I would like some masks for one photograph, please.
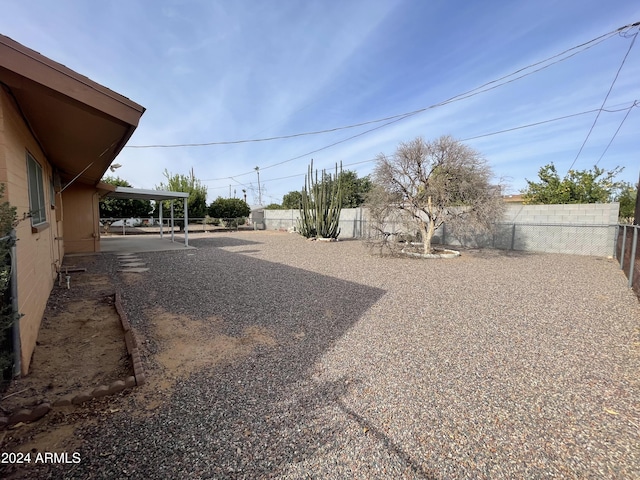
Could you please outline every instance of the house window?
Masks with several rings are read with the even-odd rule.
[[[40,165],[28,152],[27,154],[27,162],[29,194],[29,204],[32,226],[40,225],[46,222],[46,214],[44,188],[42,167]]]

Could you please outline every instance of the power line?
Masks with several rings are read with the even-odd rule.
[[[386,126],[404,119],[404,116],[376,127],[346,138],[312,151],[273,164],[261,167],[263,170],[270,168],[302,158],[306,157],[309,155],[322,151],[334,146],[348,141],[357,137],[362,136],[372,131],[377,130]],[[226,180],[232,178],[231,176],[227,177],[223,177],[206,180],[209,181]],[[253,171],[233,175],[233,177],[239,177],[251,174]]]
[[[613,110],[600,108],[567,115],[524,125],[498,131],[461,139],[461,141],[465,141],[477,139],[517,130],[527,128],[557,121],[592,113],[597,112],[603,112],[613,113],[632,109],[634,106],[638,106],[637,100],[629,107]]]
[[[635,42],[638,35],[638,31],[633,35],[632,40],[626,53],[619,67],[599,110],[578,152],[571,165],[568,170],[569,171],[572,169],[578,159],[586,144],[597,122],[601,112],[615,84],[622,69]]]
[[[439,107],[477,95],[515,81],[547,68],[553,65],[568,59],[591,48],[608,39],[617,33],[621,33],[626,29],[640,25],[640,21],[633,24],[629,24],[561,52],[545,59],[526,66],[504,76],[481,85],[470,90],[456,95],[438,103],[412,111],[349,125],[308,132],[254,139],[246,139],[227,141],[219,141],[199,143],[165,144],[139,145],[126,145],[125,148],[167,148],[198,147],[263,142],[330,133],[342,130],[355,128],[367,125],[394,120],[385,125],[413,116],[431,109]],[[511,79],[507,79],[540,65],[541,67]],[[551,62],[554,58],[559,60]],[[376,129],[363,132],[367,133]]]
[[[640,106],[640,100],[635,100],[630,106],[617,109],[594,109],[536,122],[524,125],[478,135],[462,139],[459,141],[466,141],[490,136],[536,126],[601,111],[608,113],[615,113],[623,111],[627,112],[615,133],[596,164],[601,160],[617,135],[633,108]],[[299,177],[303,177],[307,173],[299,173],[275,178],[271,178],[262,180],[261,184]],[[376,161],[378,157],[343,164],[343,167],[349,167],[369,163]],[[239,185],[252,190],[252,186],[240,182],[234,178],[228,177]],[[228,188],[228,186],[221,186],[217,187],[209,187],[209,190],[219,190]],[[273,200],[277,200],[276,196],[270,195],[265,195]],[[217,179],[208,180],[206,179],[201,182],[215,181]]]
[[[623,111],[629,111],[635,107],[640,106],[640,101],[636,100],[630,105],[632,106],[616,109],[593,109],[540,121],[496,131],[477,135],[461,139],[460,141],[467,141],[487,137],[518,130],[537,126],[588,114],[598,112],[615,113]],[[211,182],[223,180],[232,180],[241,185],[246,186],[235,179],[238,175],[233,176],[209,179],[202,179],[201,182]],[[303,176],[304,173],[263,180],[262,183]],[[342,165],[345,167],[376,161],[377,157],[369,159]],[[227,188],[227,186],[221,187],[209,187],[212,189]],[[297,156],[295,159],[302,158]]]
[[[638,106],[638,102],[636,100],[632,106],[628,108],[627,112],[621,122],[614,134],[601,155],[598,160],[595,164],[596,167],[600,161],[604,156],[616,137],[629,115],[634,106]]]

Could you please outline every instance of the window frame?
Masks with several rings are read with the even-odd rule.
[[[47,220],[47,204],[45,198],[44,169],[36,159],[27,150],[26,154],[27,166],[27,177],[29,204],[29,215],[31,219],[31,226],[35,229],[46,226]]]

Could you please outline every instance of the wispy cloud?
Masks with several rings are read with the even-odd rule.
[[[120,2],[91,3],[61,0],[53,10],[47,0],[9,1],[3,4],[0,31],[147,107],[131,145],[196,143],[283,135],[358,123],[428,106],[502,76],[640,18],[640,8],[625,0],[516,3],[505,0],[479,3],[460,2],[282,1],[173,1],[127,3],[125,12]],[[573,58],[515,82],[465,100],[434,109],[344,142],[376,125],[322,135],[251,144],[171,149],[125,149],[118,160],[123,166],[117,173],[140,188],[152,188],[163,180],[163,170],[184,174],[192,167],[210,188],[209,200],[249,186],[256,188],[255,165],[263,168],[267,194],[277,198],[301,186],[301,178],[269,180],[304,173],[312,156],[321,169],[341,160],[363,176],[371,171],[376,154],[393,152],[398,143],[420,135],[430,139],[443,133],[465,138],[599,107],[631,40],[617,36]],[[580,117],[468,141],[488,158],[498,176],[512,178],[512,189],[517,190],[546,163],[554,161],[561,171],[572,163],[594,117]],[[599,166],[627,166],[622,179],[636,181],[640,112],[633,110]],[[606,105],[628,105],[640,96],[640,46],[635,46],[628,59]],[[625,114],[602,114],[575,167],[588,168],[597,161]]]

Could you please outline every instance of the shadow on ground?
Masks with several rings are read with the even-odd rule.
[[[86,440],[81,450],[82,462],[74,467],[54,465],[49,473],[64,474],[66,478],[85,478],[90,474],[97,477],[174,478],[187,475],[197,478],[262,478],[282,475],[297,476],[294,469],[314,463],[314,455],[334,451],[339,459],[347,438],[352,438],[367,448],[380,450],[397,472],[410,471],[417,477],[429,477],[416,460],[342,402],[341,398],[359,383],[357,378],[323,381],[315,369],[316,361],[340,339],[383,294],[384,290],[350,282],[224,250],[219,247],[258,245],[258,243],[229,237],[213,238],[193,241],[198,250],[190,256],[169,252],[147,256],[151,273],[142,280],[122,285],[123,301],[131,322],[150,352],[161,351],[164,346],[153,339],[153,313],[159,309],[203,323],[203,331],[238,339],[249,329],[258,329],[274,341],[255,345],[247,354],[214,362],[180,378],[152,414],[118,413],[101,426],[87,427],[79,434]],[[353,460],[345,459],[343,464],[334,465],[327,471],[348,473]],[[202,339],[193,338],[193,354],[198,355],[197,346]],[[364,469],[377,467],[360,461]],[[356,474],[370,476],[366,470]]]

